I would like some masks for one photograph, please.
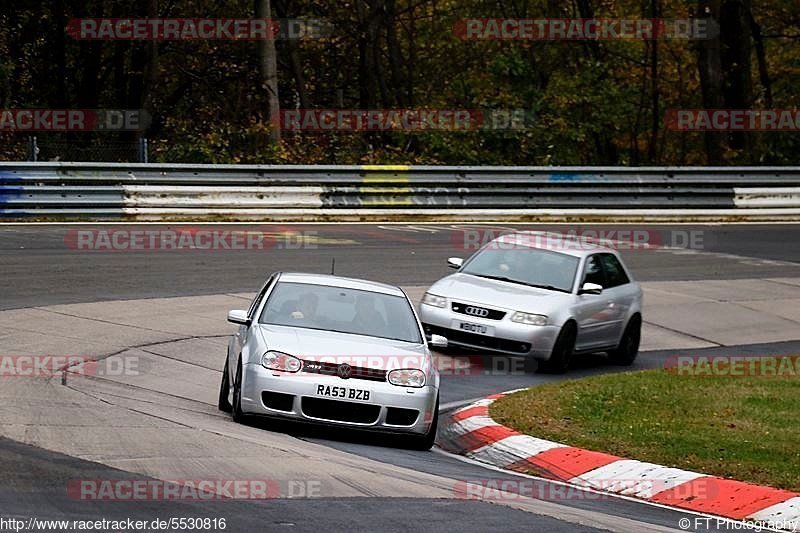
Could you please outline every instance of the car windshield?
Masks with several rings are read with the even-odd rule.
[[[404,297],[356,289],[290,282],[280,282],[271,293],[260,317],[259,323],[331,331],[397,340],[414,343],[422,343],[417,321],[408,302]]]
[[[491,247],[484,248],[469,259],[460,272],[477,276],[505,281],[531,286],[566,292],[571,292],[579,262],[578,258],[567,254],[525,246],[512,249],[501,250]]]

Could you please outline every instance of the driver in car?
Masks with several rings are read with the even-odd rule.
[[[529,268],[523,257],[524,253],[520,250],[510,250],[504,252],[500,263],[498,266],[502,276],[514,279],[524,279],[524,275],[526,268]]]
[[[312,293],[304,293],[299,296],[297,301],[290,303],[286,312],[293,321],[301,320],[307,322],[312,322],[316,317],[316,312],[318,304],[318,297]]]
[[[360,331],[373,335],[379,335],[384,334],[387,326],[384,319],[376,308],[374,298],[368,295],[362,294],[357,297],[356,302],[356,313],[352,322],[355,327]]]

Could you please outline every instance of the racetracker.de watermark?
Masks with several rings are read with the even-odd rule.
[[[491,229],[464,229],[452,232],[451,243],[456,250],[473,252],[482,248],[500,251],[528,251],[539,248],[555,250],[560,249],[591,249],[597,245],[620,251],[634,251],[672,249],[682,249],[701,250],[705,248],[705,233],[701,230],[643,228],[593,227],[560,229],[546,229],[517,233],[510,231]]]
[[[673,109],[666,112],[665,121],[667,128],[674,131],[691,132],[718,131],[772,131],[795,132],[800,131],[800,110],[794,109],[741,110],[733,109],[697,109],[677,110]]]
[[[117,355],[99,360],[86,356],[78,355],[20,354],[0,354],[0,377],[47,378],[60,375],[64,377],[65,372],[71,376],[88,377],[131,376],[140,375],[140,362],[138,357]]]
[[[347,132],[376,131],[406,131],[410,132],[431,131],[444,131],[525,130],[530,128],[536,119],[533,111],[522,109],[488,109],[484,110],[448,109],[377,109],[369,110],[347,109],[283,109],[272,121],[278,129],[289,131],[322,132],[340,131]]]
[[[721,355],[717,356],[672,356],[665,361],[664,368],[668,373],[680,376],[705,377],[729,377],[734,378],[757,377],[800,377],[800,356],[786,356],[782,357],[770,356],[750,356],[736,355],[730,356]]]
[[[546,18],[536,19],[514,18],[471,18],[458,20],[454,25],[453,32],[461,40],[517,40],[542,41],[627,40],[666,40],[670,39],[691,40],[711,39],[719,35],[718,25],[712,19],[614,19]]]
[[[667,490],[677,498],[689,498],[695,500],[711,499],[720,492],[715,479],[709,478],[696,480],[690,484],[677,484],[673,481],[654,479],[626,479],[620,478],[592,479],[590,483],[577,479],[574,486],[531,479],[494,479],[464,480],[456,482],[453,491],[455,498],[497,501],[518,501],[526,499],[534,499],[548,501],[592,501],[612,499],[616,493],[636,495],[643,498],[648,498]]]
[[[241,40],[245,41],[321,39],[330,37],[334,32],[334,27],[330,22],[320,19],[218,18],[76,18],[69,21],[66,31],[68,35],[77,40],[113,40],[154,41]]]
[[[176,501],[189,500],[202,501],[225,500],[260,500],[282,498],[308,498],[321,496],[322,486],[320,480],[238,479],[182,479],[168,480],[146,479],[73,479],[67,483],[67,494],[71,499],[83,501]]]
[[[143,131],[148,127],[151,121],[150,115],[144,110],[88,109],[0,109],[0,131],[25,132],[47,131],[54,132],[107,131]]]
[[[166,229],[123,228],[83,229],[68,230],[64,238],[64,244],[68,249],[89,252],[136,252],[157,251],[161,252],[200,251],[255,251],[317,249],[318,232],[310,230],[299,231],[281,230],[260,231],[256,230],[216,229],[193,227]]]
[[[300,355],[296,356],[303,362],[297,369],[302,370],[298,376],[310,373],[320,374],[324,376],[342,377],[341,371],[346,370],[346,379],[372,378],[376,377],[376,373],[384,373],[399,369],[427,369],[429,365],[426,356],[408,355],[379,355]],[[433,355],[432,363],[440,375],[459,377],[504,376],[522,376],[527,373],[525,357],[506,356],[498,354],[484,355],[473,353],[461,355]]]

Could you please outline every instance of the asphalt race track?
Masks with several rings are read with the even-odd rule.
[[[277,237],[261,250],[103,251],[79,249],[74,243],[75,230],[161,230],[194,227],[184,225],[0,225],[0,311],[0,353],[18,353],[29,339],[30,354],[55,349],[42,332],[51,324],[55,335],[78,343],[91,337],[82,353],[140,357],[144,375],[130,380],[72,380],[66,387],[54,381],[44,384],[2,382],[0,450],[0,516],[77,519],[131,517],[147,520],[177,516],[227,517],[229,531],[315,530],[548,531],[678,531],[678,519],[695,516],[622,498],[579,498],[562,501],[486,502],[455,498],[452,487],[459,481],[519,479],[439,452],[415,452],[396,447],[391,438],[287,424],[257,423],[255,427],[238,427],[215,409],[214,400],[228,327],[224,322],[224,308],[246,300],[272,270],[328,272],[335,257],[337,274],[398,283],[416,297],[424,287],[449,272],[444,260],[449,256],[466,256],[464,232],[478,231],[478,225],[219,225],[212,228],[265,232]],[[666,358],[683,353],[745,353],[758,355],[800,353],[800,324],[794,306],[800,294],[800,233],[795,225],[634,226],[649,233],[651,246],[620,252],[655,306],[635,369],[662,367]],[[84,502],[68,497],[63,487],[72,479],[130,479],[191,472],[211,472],[229,465],[252,469],[256,477],[270,471],[269,454],[287,458],[274,466],[276,478],[318,472],[324,487],[319,497],[252,501],[171,502]],[[496,392],[545,383],[566,377],[488,372],[484,375],[443,376],[442,409]],[[567,379],[618,371],[598,355],[578,360]],[[686,323],[677,320],[673,298],[696,298]],[[764,316],[759,335],[727,325]],[[130,445],[125,449],[94,427],[105,422]],[[623,229],[628,226],[548,225],[547,229]],[[264,449],[264,464],[254,465],[250,448]],[[235,440],[237,446],[223,447],[213,438]],[[196,314],[197,320],[181,320],[180,313]],[[482,226],[485,232],[513,226]],[[713,524],[706,530],[730,530]]]
[[[574,229],[605,231],[637,229],[652,233],[653,250],[623,251],[624,258],[640,281],[759,278],[790,275],[800,262],[800,232],[794,225],[650,225],[627,226],[601,225],[502,225],[498,226],[456,225],[362,225],[358,224],[240,225],[198,226],[190,224],[156,225],[130,225],[110,226],[0,225],[0,259],[4,267],[0,285],[0,309],[63,303],[255,291],[269,272],[298,270],[329,273],[332,258],[336,258],[336,274],[378,280],[396,284],[428,285],[448,272],[444,260],[448,255],[467,256],[474,240],[464,239],[464,231],[482,229],[496,236],[504,228],[563,230]],[[82,251],[70,246],[69,232],[101,228],[108,231],[145,229],[153,231],[197,227],[277,233],[292,232],[311,237],[307,245],[281,239],[265,244],[264,249],[207,252],[117,251]],[[701,249],[665,250],[662,245],[684,245],[693,231]]]

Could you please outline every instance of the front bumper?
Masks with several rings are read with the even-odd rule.
[[[452,311],[449,307],[443,308],[422,304],[419,309],[419,316],[427,334],[438,334],[447,337],[449,345],[479,351],[512,355],[543,360],[549,359],[560,328],[554,325],[534,326],[512,322],[507,314],[501,321],[469,316]],[[488,335],[464,331],[454,326],[461,322],[491,327],[494,334]]]
[[[433,385],[417,388],[396,386],[389,383],[358,379],[342,379],[338,377],[303,372],[287,373],[269,370],[256,362],[244,365],[242,383],[242,409],[244,413],[339,426],[397,433],[408,433],[423,434],[427,432],[434,418],[438,389]],[[370,399],[365,401],[324,397],[316,394],[320,385],[341,387],[369,391]]]

